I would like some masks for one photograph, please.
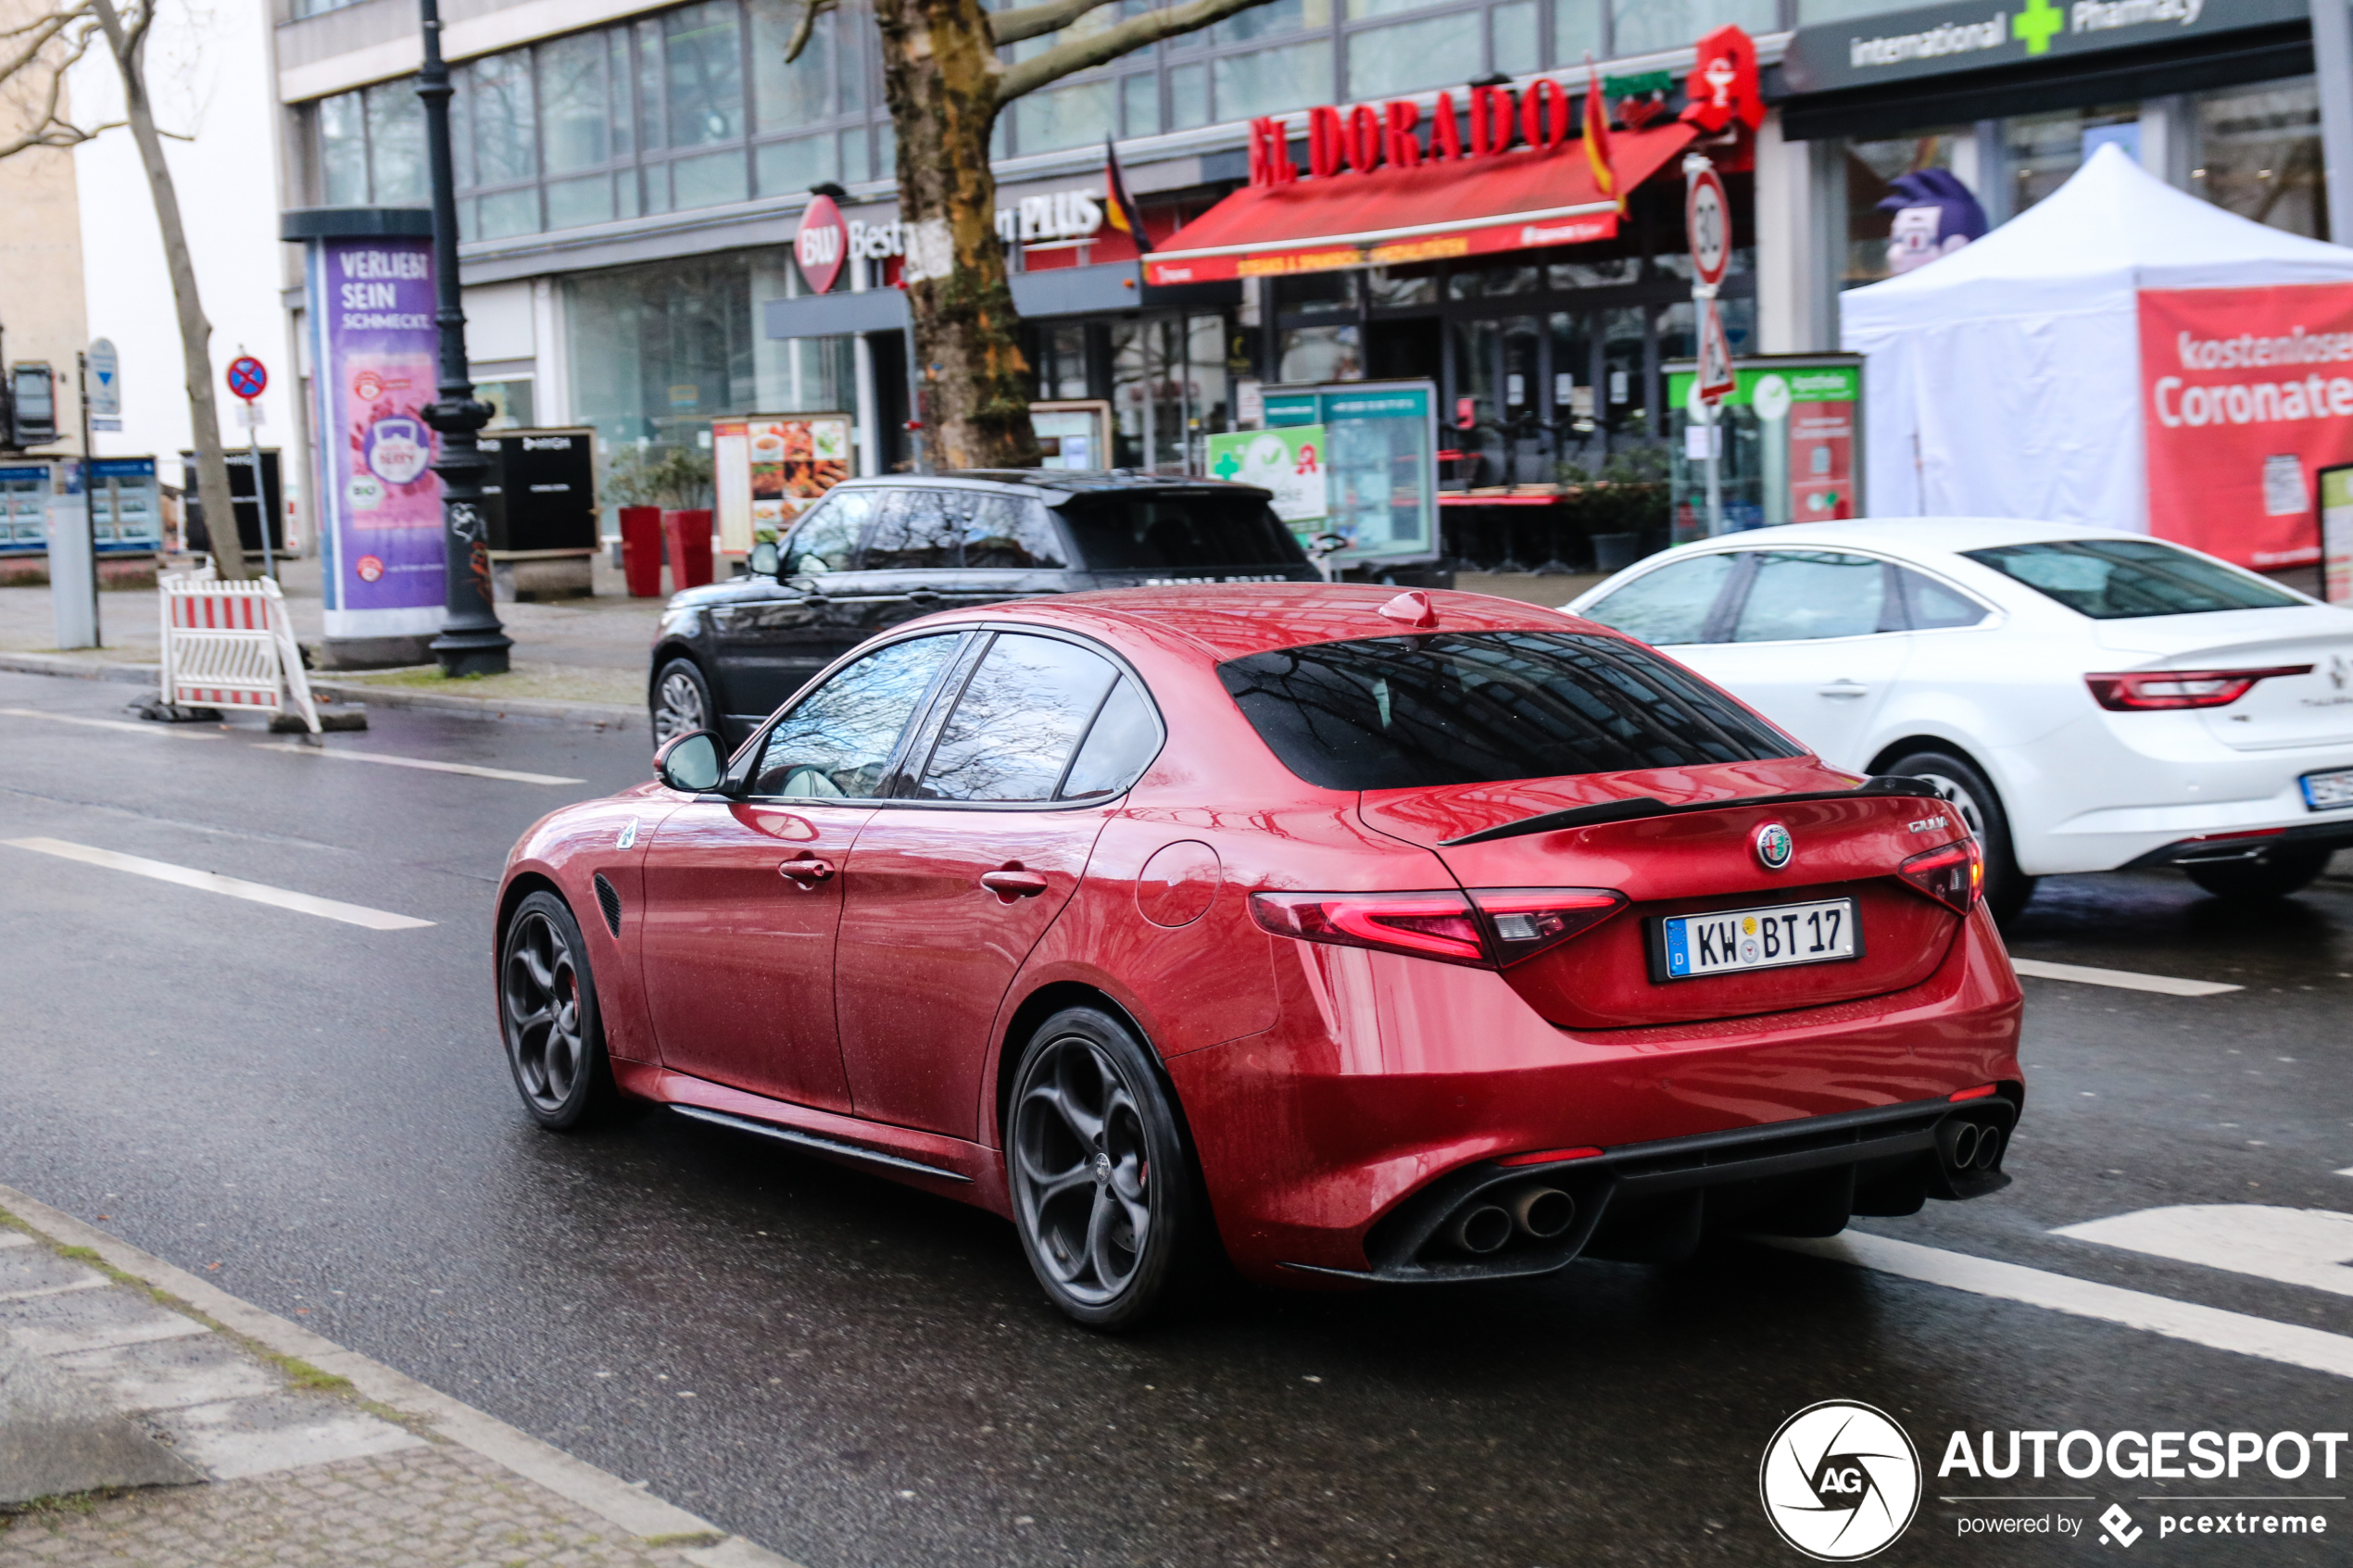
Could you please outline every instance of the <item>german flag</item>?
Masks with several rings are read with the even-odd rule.
[[[1106,134],[1105,220],[1112,228],[1131,237],[1139,254],[1149,254],[1153,247],[1147,235],[1142,215],[1128,189],[1111,137]]]
[[[1589,78],[1583,113],[1582,138],[1586,154],[1599,194],[1616,202],[1621,215],[1625,210],[1625,198],[1617,190],[1609,129],[1609,112],[1603,94],[1603,79],[1589,53],[1585,60]]]

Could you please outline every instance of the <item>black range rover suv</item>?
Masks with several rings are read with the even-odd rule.
[[[1056,593],[1180,582],[1316,581],[1319,575],[1260,488],[1211,481],[1072,470],[967,470],[949,475],[850,480],[838,485],[799,519],[781,545],[758,547],[749,575],[675,595],[656,633],[650,661],[649,700],[655,741],[707,726],[737,743],[812,677],[860,642],[890,626],[934,611]]]

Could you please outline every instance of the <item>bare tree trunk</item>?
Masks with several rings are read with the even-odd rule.
[[[197,458],[197,487],[217,573],[223,580],[244,580],[251,575],[242,548],[220,432],[209,349],[210,324],[205,315],[173,183],[144,82],[144,48],[153,14],[151,0],[132,12],[132,28],[127,31],[112,0],[91,0],[119,69],[128,118],[148,179],[177,308],[195,450]]]
[[[1030,467],[1039,459],[1028,409],[1027,367],[1020,349],[1003,246],[995,228],[995,185],[988,148],[998,108],[998,65],[988,20],[977,0],[876,0],[887,101],[897,132],[897,174],[905,251],[903,265],[926,443],[935,466],[943,469]]]

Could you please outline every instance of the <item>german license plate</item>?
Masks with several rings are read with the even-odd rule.
[[[1855,900],[1840,899],[1667,918],[1659,922],[1659,967],[1661,978],[1669,980],[1852,959],[1859,954],[1860,945]]]
[[[2300,781],[2309,809],[2328,810],[2353,807],[2353,768],[2306,774]]]

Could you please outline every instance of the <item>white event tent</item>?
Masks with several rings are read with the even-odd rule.
[[[2104,145],[2056,193],[1981,239],[1915,271],[1844,294],[1841,299],[1843,348],[1865,356],[1866,505],[1869,515],[2015,517],[2147,531],[2147,488],[2139,378],[2138,292],[2353,282],[2353,250],[2262,226],[2162,182],[2114,144]]]

